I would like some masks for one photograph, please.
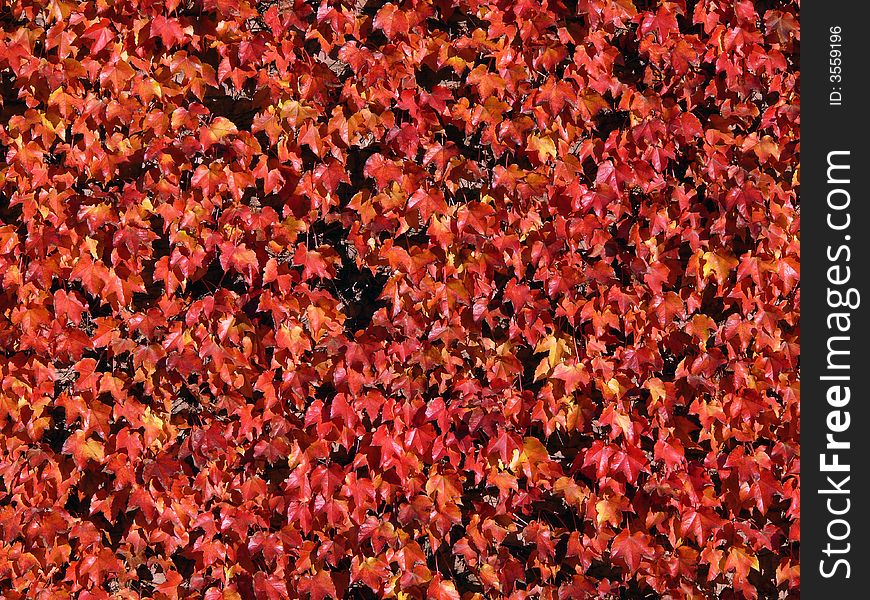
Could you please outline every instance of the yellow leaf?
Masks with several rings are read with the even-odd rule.
[[[532,151],[537,151],[540,162],[546,162],[548,157],[555,158],[557,153],[555,144],[551,138],[547,137],[540,137],[533,135],[529,137],[528,149]]]
[[[517,473],[522,461],[522,456],[518,448],[514,448],[511,459],[509,463],[506,467],[508,469],[512,472]]]
[[[659,402],[662,399],[666,397],[666,389],[664,383],[658,378],[652,378],[646,382],[645,387],[650,391],[654,404]]]
[[[713,273],[715,276],[718,284],[721,285],[726,281],[732,269],[736,267],[740,262],[732,256],[719,253],[720,252],[705,252],[703,256],[705,263],[703,269],[703,274],[705,278],[709,277]]]
[[[223,117],[216,117],[209,126],[209,129],[214,136],[216,140],[221,140],[229,134],[237,131],[236,125],[229,120]]]
[[[540,361],[535,371],[534,377],[534,381],[538,381],[547,377],[550,373],[551,369],[548,358],[545,358]]]
[[[535,350],[536,354],[545,350],[548,351],[548,361],[550,368],[554,368],[561,360],[564,353],[568,348],[566,343],[561,339],[551,335],[541,339],[536,346]]]
[[[775,142],[771,136],[763,136],[752,148],[753,152],[765,162],[771,154],[777,161],[780,157],[780,150],[779,145]]]
[[[531,437],[527,437],[524,439],[523,452],[523,456],[534,465],[549,458],[549,454],[546,448],[537,438]]]
[[[147,447],[162,447],[162,441],[164,430],[164,420],[155,414],[150,408],[146,406],[142,419],[145,431],[144,440]]]
[[[82,456],[99,462],[103,460],[105,456],[103,445],[99,442],[90,438],[83,445],[82,443],[81,452]]]
[[[97,240],[88,236],[86,236],[83,243],[84,247],[88,250],[94,260],[98,259],[97,244]]]
[[[102,462],[105,457],[105,453],[103,444],[97,440],[86,438],[84,431],[77,431],[70,436],[63,445],[63,452],[72,454],[79,468],[83,468],[89,460],[93,460],[97,462]]]
[[[627,414],[617,410],[614,410],[614,420],[625,436],[631,435],[631,418]]]
[[[596,502],[597,521],[599,526],[605,523],[611,523],[613,526],[618,527],[622,520],[622,514],[618,504],[610,499],[604,499]]]
[[[565,500],[569,505],[580,509],[587,496],[587,491],[575,482],[573,478],[563,476],[556,481],[553,488],[556,493],[564,496]]]
[[[602,390],[607,396],[607,392],[612,393],[615,397],[619,398],[625,393],[625,389],[616,378],[612,378],[606,382],[606,388]]]

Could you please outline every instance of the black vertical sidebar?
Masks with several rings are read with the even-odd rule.
[[[801,194],[801,410],[801,596],[809,600],[866,597],[870,568],[866,562],[870,487],[870,411],[864,375],[870,374],[867,348],[870,299],[868,259],[870,255],[870,241],[866,186],[870,180],[870,166],[867,137],[870,101],[866,87],[870,41],[867,3],[836,0],[804,2],[801,8]]]

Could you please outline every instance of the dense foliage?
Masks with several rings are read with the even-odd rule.
[[[5,598],[463,598],[796,598],[799,581],[799,35],[797,2],[596,0],[322,0],[6,0],[0,4],[0,89],[0,594]]]

